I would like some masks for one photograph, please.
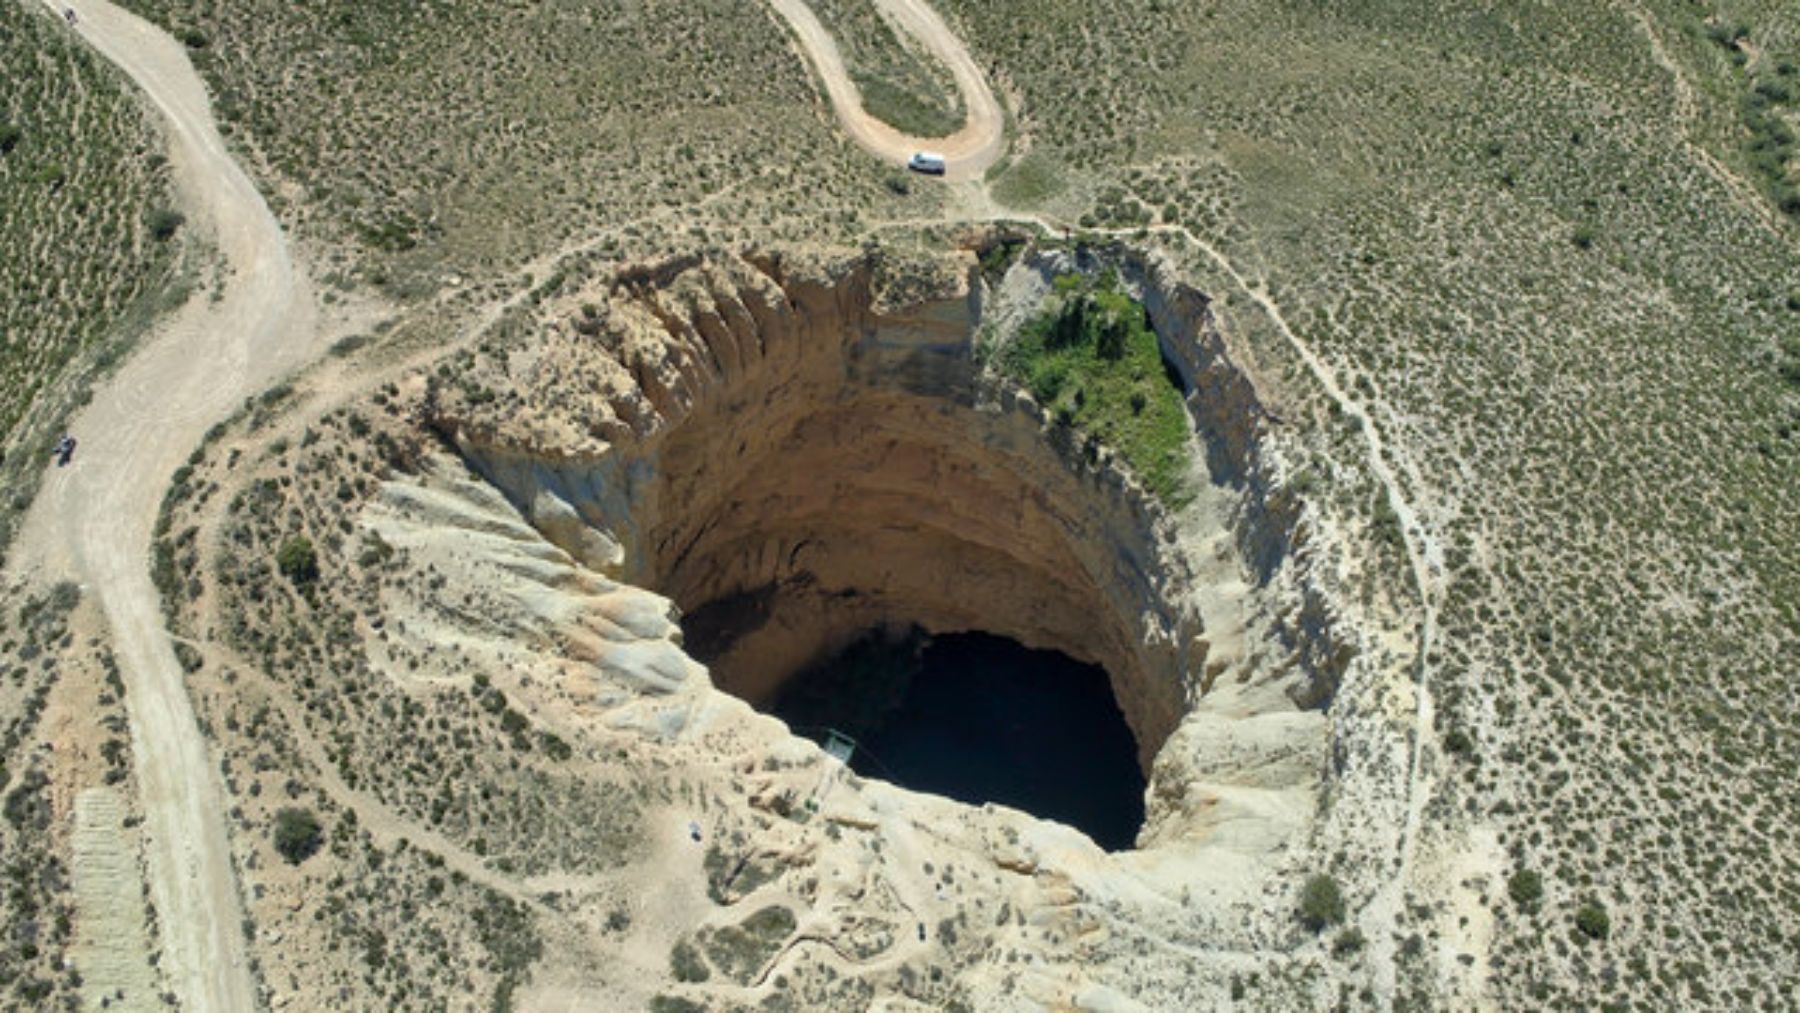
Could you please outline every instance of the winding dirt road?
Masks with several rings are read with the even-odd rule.
[[[825,85],[833,110],[845,132],[861,147],[880,158],[903,166],[913,153],[925,149],[945,154],[949,180],[978,179],[1004,152],[1005,117],[982,72],[962,42],[923,0],[875,0],[876,5],[950,70],[962,97],[967,117],[964,128],[946,138],[918,138],[903,133],[866,112],[858,89],[850,77],[836,42],[804,0],[768,0],[773,9],[788,22]]]
[[[72,426],[81,443],[74,463],[48,480],[21,532],[15,566],[49,579],[75,579],[102,604],[125,683],[135,766],[145,818],[151,891],[161,926],[162,969],[184,1008],[229,1011],[254,1009],[257,1001],[241,926],[243,915],[232,867],[217,775],[196,721],[147,568],[153,524],[171,474],[215,423],[257,390],[310,357],[318,338],[310,286],[290,260],[280,227],[216,130],[205,89],[180,44],[154,26],[101,0],[72,0],[79,35],[141,88],[164,121],[173,175],[190,227],[213,243],[228,273],[215,299],[199,294],[168,319],[101,390]]]

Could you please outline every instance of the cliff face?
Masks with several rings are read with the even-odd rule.
[[[912,259],[877,251],[688,257],[554,289],[470,350],[436,364],[401,395],[447,445],[419,468],[390,476],[359,519],[406,567],[380,579],[383,627],[367,648],[371,666],[401,684],[434,693],[432,659],[450,653],[609,775],[630,771],[655,847],[644,865],[594,883],[654,915],[617,944],[596,927],[596,946],[642,972],[644,995],[663,989],[673,946],[707,938],[770,903],[792,907],[804,929],[770,967],[859,1004],[908,991],[907,977],[930,967],[977,1007],[1052,1006],[1187,1008],[1227,994],[1247,955],[1283,949],[1295,927],[1290,899],[1335,827],[1396,822],[1392,778],[1406,768],[1391,709],[1368,705],[1368,686],[1401,671],[1399,653],[1346,622],[1332,568],[1345,566],[1341,538],[1283,491],[1284,451],[1257,380],[1216,327],[1209,302],[1162,265],[1121,251],[1029,253],[1001,277],[984,278],[970,253]],[[1077,831],[998,805],[971,806],[856,777],[750,705],[853,637],[887,624],[992,632],[1104,666],[1149,782],[1135,850],[1107,854]],[[1174,513],[1148,496],[1120,466],[980,363],[978,344],[1006,337],[1041,307],[1057,273],[1109,269],[1146,305],[1192,418],[1194,500]],[[1320,818],[1321,784],[1332,790],[1332,816]]]
[[[683,610],[687,649],[708,665],[715,685],[759,704],[791,675],[874,626],[915,623],[935,633],[983,629],[1106,667],[1153,784],[1151,825],[1179,835],[1194,828],[1163,810],[1192,803],[1193,773],[1218,766],[1202,753],[1232,736],[1173,735],[1210,694],[1239,714],[1294,710],[1289,698],[1310,694],[1322,673],[1272,642],[1275,617],[1295,595],[1281,565],[1294,518],[1269,506],[1255,437],[1261,416],[1253,385],[1226,357],[1203,298],[1141,263],[1124,263],[1188,389],[1209,488],[1198,504],[1172,519],[1104,454],[1087,453],[1032,402],[981,370],[972,352],[981,327],[1026,313],[1061,260],[1029,260],[990,290],[967,255],[907,263],[861,256],[758,255],[678,261],[617,276],[607,290],[572,300],[548,331],[469,383],[439,385],[426,407],[432,424],[549,540],[591,569],[669,597]],[[1295,715],[1283,729],[1319,739],[1317,715]]]

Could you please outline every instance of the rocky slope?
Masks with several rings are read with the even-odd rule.
[[[271,993],[324,980],[379,1002],[447,987],[445,977],[300,973],[340,941],[378,933],[389,948],[455,952],[453,924],[392,922],[363,911],[365,894],[422,904],[434,864],[458,870],[458,897],[515,897],[516,940],[487,950],[481,986],[547,1003],[612,988],[632,1003],[784,1001],[812,1008],[862,1007],[877,996],[986,1009],[1051,1004],[1133,1009],[1220,1001],[1254,974],[1271,1002],[1309,1004],[1332,979],[1322,949],[1294,918],[1294,895],[1309,872],[1330,866],[1367,897],[1402,813],[1407,615],[1349,595],[1352,541],[1289,491],[1263,383],[1213,325],[1208,301],[1160,265],[1123,250],[1043,250],[984,277],[970,251],[911,257],[875,250],[718,253],[558,281],[476,343],[350,407],[313,406],[303,383],[275,437],[263,411],[224,434],[171,498],[172,551],[183,623],[226,633],[222,669],[201,658],[195,688],[227,758],[250,827],[274,815],[263,781],[285,767],[336,826],[331,850],[290,871],[255,833],[239,836],[239,861],[267,935],[319,940],[257,951]],[[1108,855],[1076,831],[993,805],[976,808],[857,778],[753,708],[798,669],[871,627],[914,623],[936,632],[983,629],[1104,665],[1150,780],[1137,849]],[[1090,444],[984,366],[983,344],[1007,339],[1063,272],[1110,269],[1146,304],[1194,419],[1194,497],[1175,513],[1144,492],[1108,449]],[[316,547],[316,571],[268,568],[298,539]],[[307,891],[325,891],[328,927],[308,930]]]

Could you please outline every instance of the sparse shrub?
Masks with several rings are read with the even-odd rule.
[[[1607,938],[1610,934],[1610,918],[1605,908],[1598,900],[1590,899],[1581,906],[1575,917],[1575,926],[1586,937],[1598,940]]]
[[[193,673],[203,667],[204,659],[200,652],[190,644],[184,641],[177,640],[174,644],[174,649],[178,662],[186,672]]]
[[[1361,951],[1366,945],[1366,937],[1359,928],[1353,926],[1345,929],[1336,936],[1331,945],[1331,952],[1335,957],[1342,958],[1350,956]]]
[[[1513,902],[1522,910],[1535,911],[1542,898],[1543,894],[1542,876],[1535,871],[1528,869],[1519,869],[1508,879],[1508,893]]]
[[[159,208],[154,210],[147,216],[146,223],[152,238],[160,242],[169,240],[185,222],[185,217],[180,212],[167,208]]]
[[[334,357],[344,357],[366,346],[373,341],[373,337],[366,334],[351,334],[335,342],[327,352]]]
[[[770,905],[755,912],[738,925],[711,930],[703,935],[701,941],[711,964],[723,974],[741,983],[748,983],[752,975],[779,951],[782,943],[795,929],[797,922],[791,910],[782,905]]]
[[[0,154],[6,154],[11,152],[22,138],[22,131],[17,126],[10,124],[0,124]]]
[[[1339,886],[1333,877],[1327,874],[1315,874],[1306,882],[1301,895],[1299,913],[1301,921],[1310,931],[1319,932],[1328,926],[1343,921],[1346,911],[1346,906]]]
[[[545,753],[555,760],[561,762],[565,762],[573,757],[573,749],[563,740],[551,732],[540,732],[540,743]]]
[[[278,811],[275,818],[274,839],[275,848],[289,864],[298,865],[317,851],[322,843],[322,828],[316,816],[308,809],[297,807],[287,807]]]
[[[288,540],[281,545],[276,556],[278,570],[297,586],[306,586],[317,580],[320,574],[316,552],[310,540],[300,535]]]
[[[367,533],[367,544],[358,557],[358,565],[366,569],[379,566],[389,561],[395,554],[395,549],[376,532],[371,531]]]

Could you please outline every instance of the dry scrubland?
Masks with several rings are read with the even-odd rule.
[[[127,5],[184,39],[214,94],[223,131],[260,171],[279,217],[326,246],[316,272],[328,286],[374,285],[403,301],[421,297],[462,280],[494,277],[558,249],[591,248],[609,256],[642,252],[636,237],[673,234],[689,244],[856,234],[867,220],[918,210],[931,196],[900,194],[885,184],[895,177],[844,141],[816,99],[807,68],[772,12],[757,4],[699,4],[677,1],[519,4],[496,1],[300,5],[130,0]],[[902,53],[882,57],[907,66]]]
[[[1449,574],[1431,683],[1438,703],[1431,758],[1442,779],[1427,816],[1436,827],[1495,825],[1517,881],[1517,900],[1497,881],[1483,891],[1501,920],[1492,953],[1493,987],[1502,1005],[1626,1003],[1777,1009],[1795,1002],[1800,876],[1793,826],[1800,809],[1800,727],[1789,699],[1800,638],[1800,515],[1790,508],[1800,472],[1800,218],[1782,214],[1752,158],[1748,89],[1800,58],[1792,9],[1776,5],[1531,6],[1487,13],[1428,4],[1075,5],[947,2],[977,57],[1000,64],[1022,92],[1033,153],[994,179],[997,194],[1103,224],[1178,226],[1206,240],[1267,289],[1285,320],[1375,412],[1416,501],[1444,541]],[[1189,254],[1242,334],[1269,334],[1270,324],[1202,254]],[[1293,422],[1326,435],[1342,423],[1323,410]],[[1706,29],[1711,16],[1749,31],[1728,45]],[[1318,496],[1336,496],[1329,469],[1306,480]]]
[[[77,807],[91,807],[85,817],[103,813],[126,869],[135,864],[135,794],[121,680],[113,655],[96,633],[102,630],[97,608],[84,604],[78,587],[65,583],[48,588],[0,587],[0,748],[0,780],[5,783],[0,822],[0,922],[8,926],[4,946],[0,946],[0,1004],[9,1009],[77,1008],[83,979],[70,960],[84,941],[78,937],[77,906],[82,874],[75,867],[82,852]],[[112,916],[127,936],[155,923],[154,909],[128,876],[107,882]],[[132,983],[120,997],[139,1007],[156,1002],[154,966],[138,948],[135,965],[109,980]],[[85,928],[90,944],[96,929]],[[122,941],[119,952],[133,949]]]
[[[386,641],[377,595],[400,578],[404,561],[378,538],[352,538],[347,509],[373,491],[375,480],[416,452],[357,412],[337,411],[287,437],[254,439],[287,396],[277,390],[209,437],[212,469],[200,468],[203,452],[177,474],[158,527],[153,567],[174,630],[204,634],[205,649],[179,645],[203,727],[214,737],[236,830],[234,854],[256,943],[253,961],[266,993],[310,1007],[440,1008],[472,995],[503,1009],[544,949],[536,915],[557,902],[554,889],[531,895],[514,879],[557,868],[579,873],[611,867],[628,854],[634,797],[617,782],[627,773],[571,761],[570,748],[534,726],[446,643],[443,655],[399,659],[432,674],[428,692],[412,692],[370,669],[363,632]],[[411,573],[426,594],[449,593],[427,573]],[[216,524],[216,547],[198,537],[200,523]],[[221,487],[220,464],[245,478]],[[322,573],[334,575],[330,595],[320,593]]]
[[[907,35],[896,31],[871,0],[822,0],[811,5],[821,21],[834,36],[867,111],[902,131],[920,137],[942,137],[953,133],[965,123],[961,97],[948,70]]]
[[[0,171],[0,331],[0,521],[0,559],[20,513],[35,491],[44,461],[66,415],[76,405],[94,374],[107,368],[162,304],[178,300],[181,290],[171,291],[180,218],[170,210],[161,144],[138,100],[116,72],[75,42],[55,18],[28,5],[7,4],[0,13]],[[79,367],[66,375],[63,368],[74,361]]]
[[[1784,4],[1533,4],[1486,12],[1433,4],[940,1],[944,15],[1019,101],[1014,157],[988,180],[1000,204],[1138,237],[1179,257],[1283,393],[1282,438],[1313,449],[1292,488],[1334,514],[1359,514],[1401,573],[1402,530],[1353,460],[1365,438],[1307,379],[1280,328],[1312,347],[1369,413],[1446,563],[1428,684],[1436,704],[1423,755],[1432,788],[1421,837],[1421,875],[1456,867],[1445,855],[1492,832],[1498,859],[1463,882],[1408,893],[1424,938],[1334,938],[1348,1006],[1373,1001],[1379,954],[1393,954],[1395,1006],[1435,1008],[1441,946],[1468,956],[1501,1007],[1787,1008],[1795,1003],[1800,929],[1800,729],[1789,697],[1800,632],[1800,515],[1791,509],[1800,467],[1800,225],[1781,205],[1795,177],[1790,142],[1800,29]],[[156,566],[182,622],[235,615],[191,661],[201,708],[225,752],[266,986],[357,1003],[427,1007],[438,997],[509,994],[536,960],[556,886],[522,897],[506,874],[613,869],[637,855],[632,809],[675,780],[606,763],[599,745],[547,737],[529,706],[479,678],[451,644],[419,666],[450,678],[426,704],[356,667],[351,629],[375,630],[374,595],[411,572],[345,519],[385,469],[412,459],[385,390],[368,403],[271,431],[282,397],[254,407],[214,444],[212,470],[244,463],[228,491],[192,471],[175,488]],[[508,294],[519,268],[557,249],[587,248],[593,262],[682,246],[858,236],[870,225],[939,214],[937,188],[903,188],[837,136],[779,26],[757,5],[257,5],[132,2],[185,37],[284,215],[322,249],[324,279],[417,298],[462,275],[484,294]],[[278,811],[314,812],[321,851],[290,867],[271,842]],[[1353,920],[1382,877],[1348,859],[1332,867]],[[1480,896],[1492,941],[1457,935],[1451,885]],[[344,597],[314,596],[301,537]],[[480,615],[480,588],[444,587],[445,606]],[[1266,977],[1233,987],[1251,1005],[1279,1005]],[[594,938],[601,947],[629,925],[600,910]],[[1279,318],[1245,296],[1237,277],[1262,284]],[[1318,923],[1340,917],[1323,888],[1312,895]],[[197,537],[205,510],[222,526],[216,547]]]

